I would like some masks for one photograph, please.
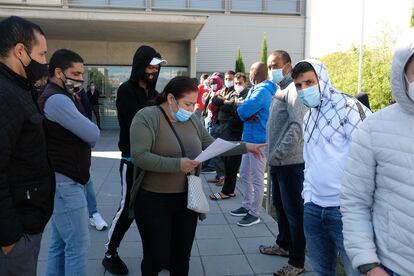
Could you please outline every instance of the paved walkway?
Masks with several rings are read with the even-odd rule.
[[[259,253],[258,248],[260,244],[273,244],[277,233],[277,226],[274,220],[263,211],[261,217],[262,223],[249,227],[240,227],[235,224],[240,218],[233,217],[229,214],[230,210],[240,207],[242,199],[241,192],[237,189],[235,198],[218,202],[210,202],[210,213],[205,221],[199,223],[194,243],[190,265],[190,276],[251,275],[271,275],[278,268],[287,262],[286,258],[271,256],[266,256]],[[110,223],[118,207],[120,197],[119,154],[117,147],[118,133],[114,131],[104,131],[101,135],[100,142],[94,150],[92,163],[94,188],[97,194],[98,208],[105,220]],[[126,234],[119,250],[119,254],[126,263],[130,271],[129,275],[137,276],[141,275],[140,264],[142,257],[142,246],[135,222]],[[104,244],[107,240],[107,231],[99,232],[90,226],[91,244],[88,260],[88,276],[111,275],[109,272],[105,272],[101,262],[105,251]],[[47,257],[47,251],[50,239],[50,229],[48,225],[43,235],[42,246],[39,258],[38,275],[44,275]],[[206,194],[219,191],[219,188],[204,181],[204,187]],[[214,176],[212,174],[202,174],[204,180]],[[311,271],[302,275],[308,276],[314,275]],[[167,271],[163,271],[160,275],[169,275]],[[306,265],[307,271],[311,270],[309,265]]]

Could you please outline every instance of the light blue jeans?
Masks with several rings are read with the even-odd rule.
[[[50,246],[49,246],[46,276],[86,276],[86,271],[87,259],[90,240],[88,226],[87,207],[84,186],[75,182],[57,182],[54,202],[54,209],[51,221],[52,230]]]
[[[336,268],[338,253],[341,257],[343,262],[345,272],[347,276],[361,275],[353,269],[350,261],[347,255],[343,244],[342,225],[342,218],[339,207],[322,207],[310,202],[304,205],[304,230],[310,262],[314,270],[318,276],[327,276],[336,275]]]
[[[93,185],[92,177],[90,177],[90,178],[86,185],[85,186],[85,192],[87,203],[87,207],[90,219],[92,216],[92,215],[98,212],[97,207],[97,202],[95,193]]]
[[[244,196],[242,204],[243,207],[248,210],[250,214],[259,217],[263,199],[264,193],[264,173],[266,166],[267,158],[263,157],[257,158],[251,153],[247,153],[242,155],[242,159],[241,164],[239,171],[240,175],[240,180],[241,184],[244,189]]]

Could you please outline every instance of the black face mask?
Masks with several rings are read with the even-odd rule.
[[[25,48],[25,50],[31,61],[30,62],[26,67],[23,62],[19,59],[23,66],[27,77],[27,79],[30,85],[33,86],[35,82],[39,80],[43,77],[47,75],[47,64],[42,64],[38,62],[32,58],[31,57],[27,50]]]

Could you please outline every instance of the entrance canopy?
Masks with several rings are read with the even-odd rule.
[[[41,7],[3,6],[0,10],[0,19],[13,15],[19,16],[32,21],[40,25],[47,35],[48,39],[56,39],[65,40],[70,39],[94,41],[156,41],[160,42],[177,41],[187,41],[195,39],[207,21],[208,15],[182,15],[175,13],[145,12],[143,11],[113,10],[86,8],[64,8],[60,7],[56,8],[50,7],[45,8]]]

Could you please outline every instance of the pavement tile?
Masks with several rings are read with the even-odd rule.
[[[237,225],[230,225],[231,228],[237,238],[244,237],[272,237],[273,235],[266,226],[265,224],[261,223],[255,225],[247,227],[241,227]]]
[[[220,255],[232,255],[241,254],[243,253],[241,249],[239,244],[235,238],[224,238],[220,239],[210,239],[198,240],[197,242],[199,250],[201,256],[207,256],[211,255],[215,256]]]
[[[208,276],[235,275],[245,275],[254,274],[245,256],[243,255],[229,255],[227,256],[201,256],[202,260],[205,271],[205,275]]]

